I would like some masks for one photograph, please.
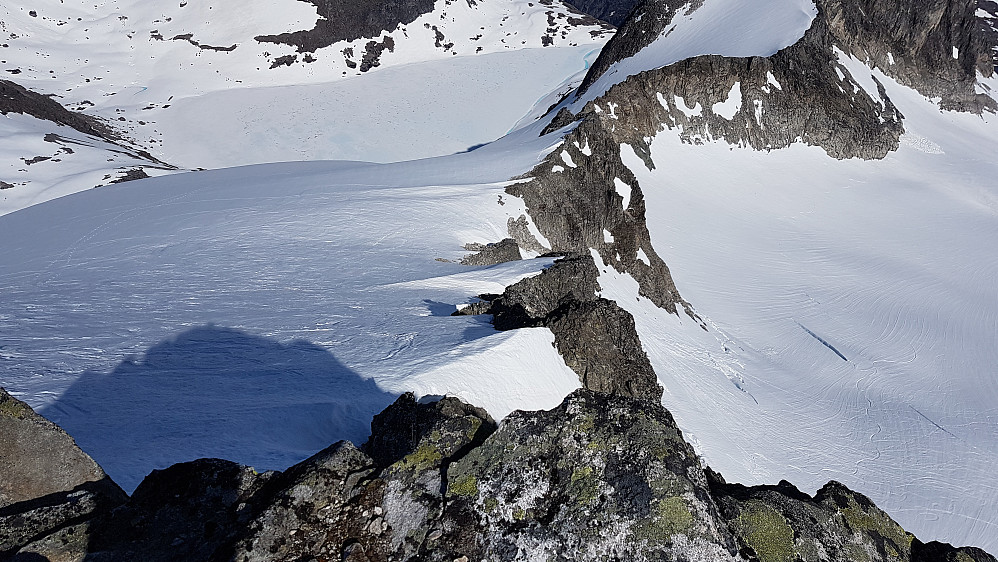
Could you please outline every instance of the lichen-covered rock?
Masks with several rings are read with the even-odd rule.
[[[718,515],[698,459],[665,409],[652,403],[580,390],[569,396],[559,407],[547,412],[515,412],[505,419],[496,434],[447,470],[449,516],[469,512],[478,523],[478,551],[472,552],[450,551],[447,556],[495,560],[734,560],[734,539]]]
[[[736,484],[726,484],[715,474],[708,472],[711,488],[722,516],[738,540],[740,554],[747,559],[762,562],[859,562],[973,560],[994,560],[989,555],[975,548],[957,548],[939,543],[924,544],[894,521],[867,498],[834,481],[828,483],[812,498],[785,481],[775,486],[746,487]]]
[[[423,556],[443,532],[441,517],[445,509],[444,492],[448,484],[446,476],[449,465],[483,442],[495,431],[496,424],[486,411],[450,396],[428,404],[418,404],[408,392],[372,421],[372,436],[364,446],[365,450],[385,468],[380,475],[384,485],[384,519],[394,559],[405,560],[415,556]],[[468,541],[463,532],[471,532],[471,528],[450,529],[451,542]]]

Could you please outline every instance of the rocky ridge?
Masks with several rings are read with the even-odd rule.
[[[695,318],[690,306],[679,294],[666,264],[654,251],[646,225],[642,187],[622,160],[621,151],[632,150],[650,170],[656,167],[650,149],[650,139],[666,131],[693,145],[717,140],[757,150],[777,150],[798,142],[819,147],[835,158],[881,159],[898,147],[904,130],[903,117],[874,75],[875,92],[863,88],[866,77],[852,76],[842,57],[851,57],[936,100],[943,109],[977,112],[998,110],[995,99],[977,91],[977,75],[992,76],[997,44],[992,25],[994,5],[969,0],[877,3],[860,0],[817,0],[817,15],[801,40],[769,57],[698,56],[629,77],[573,113],[569,108],[609,68],[650,44],[676,17],[696,10],[703,2],[648,0],[640,4],[603,51],[578,90],[551,109],[543,134],[564,134],[563,144],[506,192],[523,199],[531,218],[554,251],[584,253],[593,248],[606,264],[631,275],[639,284],[639,293],[672,313],[679,305]]]
[[[0,519],[0,558],[14,560],[338,560],[361,561],[547,560],[830,561],[920,561],[991,562],[996,559],[980,549],[920,542],[862,495],[832,481],[812,497],[783,482],[775,486],[746,487],[728,483],[704,465],[660,402],[580,389],[551,411],[514,412],[497,426],[485,411],[450,397],[423,404],[407,393],[373,420],[371,438],[360,448],[341,441],[283,472],[256,473],[252,468],[217,459],[203,459],[152,472],[128,499],[108,496],[79,517],[31,534],[23,532],[31,522],[28,500],[6,506]],[[80,503],[67,500],[55,506],[64,511]]]

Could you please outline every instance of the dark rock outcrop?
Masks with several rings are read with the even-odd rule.
[[[843,50],[926,96],[940,98],[940,106],[945,109],[978,113],[998,110],[998,105],[991,97],[975,92],[978,71],[987,78],[993,75],[995,38],[985,31],[976,13],[980,3],[976,0],[818,0],[819,9],[832,35]]]
[[[507,238],[498,242],[485,244],[467,244],[464,249],[477,252],[474,254],[470,254],[461,259],[460,263],[464,265],[475,266],[486,266],[513,261],[521,260],[522,258],[517,242],[511,238]]]
[[[407,0],[388,2],[377,0],[303,0],[315,5],[319,16],[313,29],[275,35],[264,35],[254,38],[260,42],[288,44],[297,47],[298,52],[312,52],[340,41],[350,41],[366,37],[373,38],[380,36],[383,31],[393,31],[397,26],[412,23],[416,18],[433,10],[435,4],[434,0]]]
[[[587,91],[590,86],[617,62],[633,56],[646,47],[663,34],[676,16],[688,15],[703,5],[703,0],[639,0],[629,13],[625,21],[618,25],[618,31],[603,48],[578,89],[579,95]]]
[[[881,84],[872,76],[854,77],[838,58],[840,52],[871,65],[928,96],[938,97],[943,108],[977,112],[998,110],[993,98],[975,92],[976,73],[991,76],[995,41],[985,33],[986,19],[974,16],[978,3],[969,0],[879,3],[862,0],[818,0],[818,14],[801,40],[769,57],[696,56],[668,66],[639,73],[615,85],[573,114],[568,107],[613,64],[638,52],[667,29],[675,17],[694,11],[703,3],[680,0],[648,0],[639,5],[603,51],[577,92],[552,109],[544,135],[575,123],[561,145],[519,183],[509,186],[506,192],[523,199],[532,220],[555,252],[587,253],[594,248],[605,263],[637,280],[640,293],[671,313],[680,307],[697,317],[677,291],[669,269],[653,248],[646,224],[642,185],[622,161],[621,149],[633,150],[649,170],[656,166],[648,141],[667,130],[691,145],[720,140],[735,145],[769,152],[799,142],[823,148],[832,158],[880,159],[899,147],[904,120]],[[860,83],[875,83],[869,92]]]
[[[633,8],[640,3],[641,0],[566,0],[566,3],[579,11],[594,17],[618,27],[624,23]]]
[[[337,560],[378,562],[414,560],[444,562],[475,560],[631,560],[748,561],[996,562],[982,550],[918,541],[864,496],[832,481],[811,498],[788,483],[750,487],[728,483],[704,465],[660,403],[581,389],[550,411],[513,412],[497,427],[484,411],[451,397],[423,405],[407,393],[372,422],[372,436],[361,450],[341,441],[282,473],[257,474],[247,467],[210,458],[151,473],[125,506],[38,539],[13,558],[17,560],[160,560],[266,561]]]
[[[50,97],[29,90],[15,83],[5,80],[0,80],[0,115],[5,115],[9,113],[18,113],[32,116],[44,120],[67,126],[85,134],[101,138],[108,139],[114,136],[111,130],[104,124],[95,118],[79,113],[71,112]]]
[[[493,324],[499,331],[541,326],[549,328],[555,336],[555,346],[569,367],[578,374],[584,388],[599,392],[655,401],[660,400],[663,392],[657,381],[657,377],[641,345],[632,316],[613,301],[599,297],[598,272],[591,255],[571,255],[560,259],[539,275],[527,278],[507,287],[502,295],[479,295],[488,306],[473,305],[456,313],[460,315],[489,313],[493,315]]]
[[[98,560],[115,561],[146,560],[150,561],[185,560],[207,560],[215,550],[230,542],[246,523],[252,510],[252,497],[275,473],[259,474],[249,467],[218,459],[201,459],[154,471],[137,487],[127,504],[95,520],[90,529],[89,553]]]

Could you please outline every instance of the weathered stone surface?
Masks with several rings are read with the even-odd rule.
[[[355,562],[489,560],[636,560],[825,562],[997,562],[980,549],[919,542],[863,496],[832,481],[812,498],[788,484],[750,487],[729,484],[703,464],[660,402],[579,389],[550,411],[511,413],[498,428],[484,411],[452,397],[421,405],[408,393],[374,419],[371,438],[360,451],[348,442],[337,443],[282,473],[257,474],[247,467],[212,458],[182,464],[149,475],[126,505],[72,522],[28,542],[12,559],[66,561],[172,560],[259,561],[346,560]],[[28,517],[44,517],[46,506],[38,502]],[[79,506],[95,497],[74,491]]]
[[[125,495],[110,479],[106,478],[100,481],[83,483],[72,491],[53,493],[42,497],[13,504],[0,508],[0,554],[15,552],[27,545],[67,526],[73,525],[109,511],[124,501]]]
[[[476,253],[465,256],[460,263],[464,265],[473,266],[486,266],[513,261],[521,260],[522,256],[517,242],[511,238],[507,238],[498,242],[485,244],[469,244],[464,247],[468,250],[476,251]]]
[[[384,486],[382,482],[370,479],[375,469],[372,459],[347,442],[339,442],[276,477],[254,500],[259,510],[239,533],[239,537],[232,549],[220,549],[214,559],[243,561],[304,560],[314,557],[325,560],[386,560],[388,549],[382,530],[381,508]]]
[[[727,484],[715,474],[708,471],[710,486],[722,516],[738,540],[740,554],[750,560],[769,562],[797,560],[804,562],[908,561],[993,560],[989,555],[975,548],[955,548],[950,545],[938,543],[924,544],[905,530],[864,496],[834,481],[828,483],[812,498],[784,480],[775,486],[746,487],[738,484]]]
[[[91,527],[89,551],[95,560],[110,561],[208,560],[215,550],[233,539],[239,529],[245,526],[254,510],[252,497],[275,473],[258,474],[252,468],[219,459],[201,459],[154,471],[137,487],[127,504],[96,520]]]
[[[471,552],[450,551],[449,556],[497,560],[734,560],[734,540],[718,515],[697,458],[664,408],[626,398],[577,390],[556,409],[546,412],[515,412],[505,419],[496,434],[448,470],[450,513],[471,512],[479,524],[478,550]]]
[[[37,414],[27,405],[0,389],[0,556],[12,554],[24,546],[60,529],[110,510],[125,500],[125,493],[109,479],[97,463],[79,448],[71,437],[56,425]]]
[[[96,482],[105,479],[106,475],[99,465],[78,447],[73,439],[55,424],[35,413],[29,406],[0,389],[0,508],[55,493],[70,491],[87,482]]]
[[[941,108],[978,113],[998,110],[998,105],[991,97],[975,92],[975,86],[978,72],[987,77],[992,76],[995,64],[994,55],[995,38],[985,30],[976,14],[980,2],[976,0],[818,0],[817,4],[833,36],[842,49],[928,97],[939,97]]]

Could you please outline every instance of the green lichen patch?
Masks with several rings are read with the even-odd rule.
[[[865,534],[874,540],[878,536],[884,540],[883,547],[885,552],[890,558],[906,560],[910,557],[911,547],[914,536],[906,531],[883,512],[875,508],[865,510],[854,500],[850,498],[846,507],[839,509],[851,529]]]
[[[0,395],[0,417],[6,417],[20,419],[24,419],[29,416],[32,411],[26,404],[4,393]]]
[[[661,498],[653,506],[653,511],[649,520],[642,522],[634,528],[633,534],[635,539],[652,544],[666,545],[671,544],[673,535],[689,535],[692,531],[695,519],[685,499],[678,496]]]
[[[587,505],[595,503],[599,496],[599,484],[595,473],[593,467],[589,466],[575,468],[572,472],[568,489],[569,495],[575,499],[579,504]]]
[[[466,418],[470,424],[470,428],[467,430],[466,435],[469,440],[473,440],[479,429],[482,425],[482,420],[476,417],[470,416]]]
[[[443,457],[434,445],[430,444],[421,444],[416,451],[405,456],[398,464],[401,468],[416,471],[421,471],[436,466]]]
[[[452,495],[467,497],[475,497],[479,492],[477,483],[477,479],[474,474],[469,474],[450,483],[448,487],[448,492]]]
[[[794,533],[783,515],[770,506],[757,502],[751,502],[739,515],[733,522],[733,529],[744,542],[753,549],[761,562],[790,562],[794,556]]]

